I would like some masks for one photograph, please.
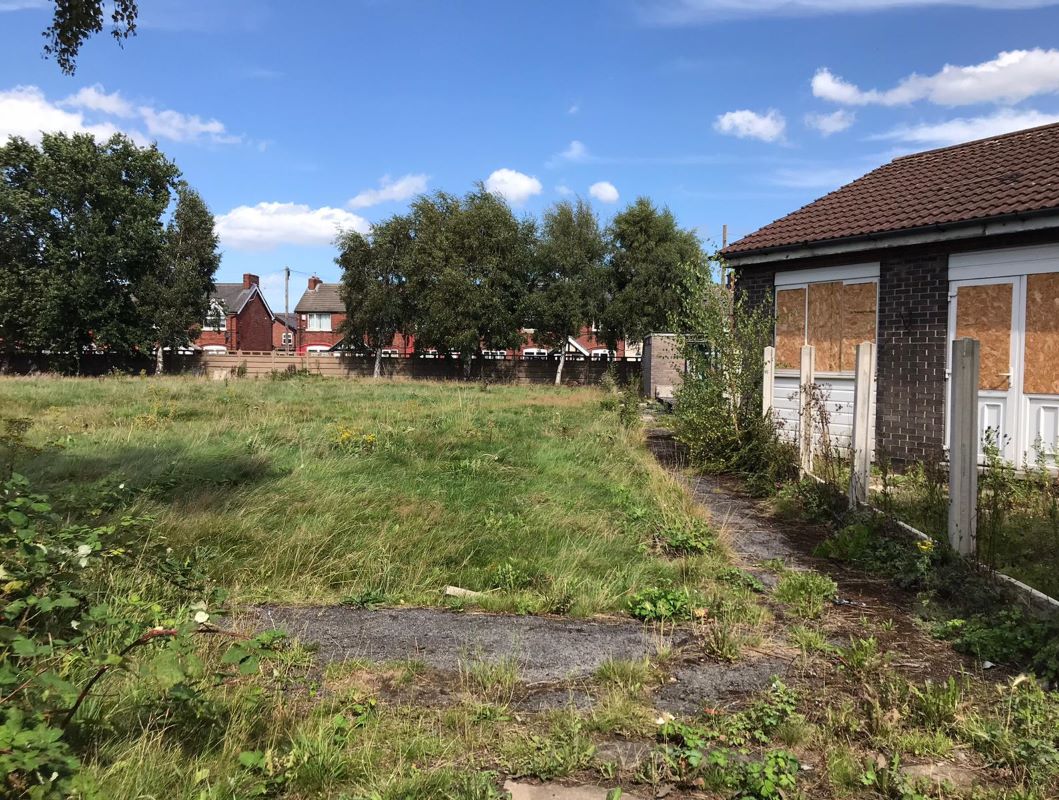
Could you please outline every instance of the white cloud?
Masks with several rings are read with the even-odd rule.
[[[107,93],[99,83],[82,89],[59,103],[59,105],[100,112],[110,115],[126,118],[135,116],[135,110],[132,104],[123,98],[119,92]]]
[[[896,9],[935,6],[963,7],[1000,10],[1039,8],[1059,4],[1059,0],[639,0],[640,17],[647,23],[661,25],[680,25],[706,23],[726,18],[768,15],[788,17],[859,12],[876,12]]]
[[[269,250],[281,245],[330,245],[340,230],[351,229],[366,234],[372,229],[367,220],[346,210],[330,207],[311,208],[307,204],[262,202],[252,206],[239,206],[224,214],[216,217],[216,229],[223,245],[239,250]]]
[[[228,133],[223,123],[215,119],[205,120],[197,116],[145,105],[135,106],[117,92],[108,93],[97,83],[58,101],[50,101],[37,86],[18,86],[8,90],[0,90],[0,141],[17,134],[35,142],[39,141],[43,132],[90,133],[103,139],[121,131],[139,144],[145,144],[152,138],[184,142],[210,141],[221,144],[239,143],[243,138]],[[147,132],[143,132],[133,123],[134,119],[143,124]]]
[[[572,140],[569,144],[566,149],[556,155],[551,162],[558,162],[562,161],[573,162],[584,162],[590,158],[588,149],[584,143],[578,140]]]
[[[41,90],[34,86],[22,86],[0,92],[0,142],[6,141],[9,137],[20,136],[36,144],[40,141],[44,132],[89,133],[101,138],[107,138],[120,130],[114,124],[107,122],[92,124],[86,122],[83,113],[65,110],[48,101]]]
[[[580,110],[580,105],[576,103],[571,105],[568,109],[567,113],[570,115],[576,115]]]
[[[771,178],[771,182],[779,186],[800,189],[833,189],[846,184],[865,174],[866,170],[861,169],[821,166],[807,166],[796,168],[780,168]]]
[[[941,122],[899,127],[873,138],[885,140],[894,140],[918,145],[941,146],[956,144],[1047,124],[1059,122],[1059,114],[1047,114],[1032,110],[1001,109],[989,115],[967,118],[957,118]]]
[[[770,110],[763,115],[746,109],[729,112],[718,116],[714,124],[714,129],[723,134],[736,136],[740,138],[754,138],[768,142],[776,141],[782,138],[786,127],[786,122],[782,114],[775,110]]]
[[[0,0],[0,12],[5,12],[42,8],[47,5],[46,0]]]
[[[897,106],[924,100],[942,106],[956,106],[990,102],[1011,104],[1033,96],[1059,92],[1059,49],[1037,49],[1000,52],[995,59],[968,66],[945,65],[938,73],[926,76],[913,74],[903,79],[894,87],[886,90],[862,89],[823,68],[818,71],[812,80],[813,93],[818,97],[842,104]]]
[[[499,195],[514,205],[521,205],[532,196],[540,194],[543,188],[541,182],[536,178],[508,168],[501,168],[491,173],[485,182],[485,186],[488,191]]]
[[[155,137],[168,139],[179,142],[199,141],[205,138],[219,144],[231,144],[241,142],[241,137],[228,134],[223,123],[215,119],[204,120],[196,115],[188,115],[172,110],[157,110],[148,106],[140,106],[138,110],[147,128],[148,133]]]
[[[606,181],[602,181],[592,184],[589,188],[589,194],[593,197],[601,202],[610,204],[618,201],[619,197],[619,193],[615,186],[611,183]]]
[[[407,174],[393,181],[388,174],[380,178],[380,187],[376,189],[367,189],[360,192],[349,201],[347,205],[351,208],[364,208],[390,201],[401,201],[422,193],[426,191],[429,176],[425,174]]]
[[[816,130],[826,137],[847,130],[855,121],[855,112],[840,109],[828,114],[821,113],[817,114],[811,113],[806,115],[805,122],[807,126]]]

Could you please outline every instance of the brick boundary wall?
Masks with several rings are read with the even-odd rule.
[[[948,335],[948,255],[925,255],[898,259],[882,259],[880,267],[878,318],[876,442],[876,453],[902,463],[920,460],[941,460],[943,454],[946,387],[946,351]]]

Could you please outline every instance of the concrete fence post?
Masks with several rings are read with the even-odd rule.
[[[762,415],[767,418],[773,409],[774,399],[775,355],[775,348],[771,346],[766,346],[764,352],[762,394]]]
[[[850,507],[854,508],[859,504],[867,503],[869,495],[874,413],[874,395],[873,391],[875,355],[875,344],[871,342],[864,342],[857,345],[854,391],[853,418],[849,496]]]
[[[978,394],[980,359],[980,342],[973,339],[963,338],[952,341],[949,419],[949,500],[948,529],[949,542],[955,551],[963,556],[974,556],[976,551],[978,457],[979,432],[978,427]]]
[[[806,345],[801,348],[800,360],[799,391],[799,435],[800,476],[804,477],[812,473],[814,444],[813,439],[812,397],[815,380],[815,346]]]

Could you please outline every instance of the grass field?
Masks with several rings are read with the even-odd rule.
[[[1059,695],[1001,668],[988,673],[967,669],[948,644],[930,639],[884,589],[857,602],[858,581],[764,561],[758,578],[732,567],[715,530],[681,485],[650,457],[637,421],[622,425],[619,396],[598,390],[294,378],[227,382],[164,378],[0,379],[0,468],[13,463],[66,519],[49,515],[27,534],[28,512],[45,514],[48,504],[24,497],[1,518],[2,576],[14,564],[76,564],[81,554],[82,525],[104,526],[104,545],[86,550],[79,567],[63,567],[56,587],[34,572],[34,599],[59,600],[34,618],[7,600],[26,594],[26,581],[0,583],[0,797],[93,800],[499,800],[505,778],[628,787],[637,797],[780,799],[1045,800],[1059,796]],[[554,684],[532,677],[517,655],[467,651],[456,671],[427,666],[414,653],[393,662],[345,660],[325,664],[311,644],[281,638],[253,661],[239,606],[255,602],[441,605],[449,583],[486,594],[472,603],[490,610],[587,616],[604,611],[652,620],[647,654],[612,658]],[[205,612],[199,566],[231,592],[233,614]],[[666,694],[732,681],[733,693],[670,707]],[[61,616],[69,606],[53,590],[72,587],[84,592],[76,628]],[[37,645],[19,645],[17,627],[41,618]],[[585,630],[577,620],[522,621]],[[58,771],[73,777],[62,791],[48,791]],[[188,622],[172,639],[143,638]],[[551,708],[523,704],[559,692]],[[78,629],[85,638],[63,649],[63,637]],[[58,527],[73,538],[34,539]],[[445,612],[416,612],[439,619],[467,619]],[[933,768],[960,785],[938,785]],[[511,617],[484,618],[510,627]]]
[[[645,586],[705,584],[720,560],[713,554],[672,561],[655,545],[669,536],[702,529],[703,523],[680,487],[657,466],[641,445],[638,434],[624,431],[613,408],[604,410],[599,390],[556,391],[552,388],[316,380],[206,382],[198,379],[7,380],[0,383],[0,405],[6,414],[33,419],[26,438],[39,452],[20,461],[19,469],[60,507],[151,515],[156,533],[180,554],[196,554],[215,580],[229,587],[235,600],[310,603],[365,599],[421,604],[438,604],[445,584],[494,593],[487,604],[497,609],[582,615],[621,609],[630,593]]]

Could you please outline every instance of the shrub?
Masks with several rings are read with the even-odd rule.
[[[763,347],[771,343],[773,322],[769,306],[752,308],[712,281],[706,271],[693,272],[685,290],[686,305],[673,323],[672,329],[695,332],[683,340],[683,354],[689,365],[677,395],[675,430],[677,438],[686,445],[691,464],[708,471],[744,475],[759,494],[772,494],[777,485],[797,475],[793,447],[779,438],[773,420],[761,418],[761,387],[763,372]]]

